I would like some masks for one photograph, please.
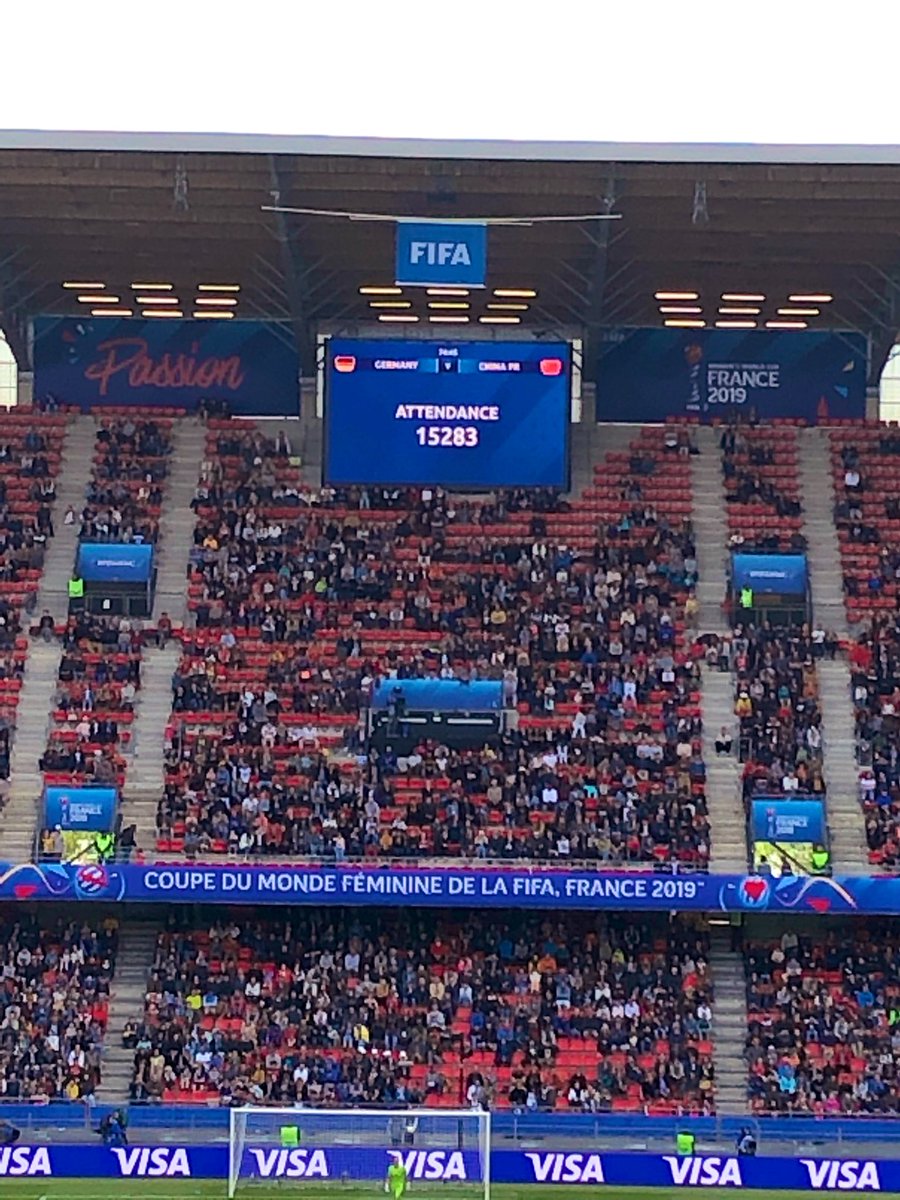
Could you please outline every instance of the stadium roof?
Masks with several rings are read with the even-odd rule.
[[[0,131],[0,318],[20,361],[27,361],[27,320],[39,312],[85,312],[67,281],[99,282],[137,312],[133,282],[169,282],[186,315],[195,307],[199,284],[240,284],[236,314],[278,320],[301,345],[310,369],[312,336],[318,323],[354,323],[378,316],[360,286],[393,284],[393,224],[322,215],[287,215],[261,211],[267,203],[321,210],[441,219],[621,214],[621,220],[500,226],[490,230],[488,290],[471,296],[472,313],[483,312],[495,288],[534,290],[521,314],[522,327],[584,326],[590,342],[606,326],[662,324],[657,291],[698,293],[699,320],[778,320],[783,307],[819,308],[798,318],[813,328],[853,328],[873,337],[873,380],[900,327],[900,146],[734,146],[577,143],[431,142],[204,134],[133,134]],[[765,297],[742,305],[761,309],[748,317],[718,312],[731,294]],[[413,309],[428,321],[422,289],[408,293]],[[790,302],[797,295],[832,296],[831,301]]]

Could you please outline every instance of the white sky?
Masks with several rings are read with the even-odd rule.
[[[358,136],[618,141],[844,143],[900,143],[897,59],[900,37],[900,5],[894,0],[857,0],[849,5],[829,0],[462,0],[210,0],[103,0],[20,2],[0,5],[0,121],[5,129],[31,129],[312,134]]]

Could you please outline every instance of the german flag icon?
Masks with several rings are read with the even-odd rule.
[[[335,370],[341,373],[351,373],[356,370],[357,361],[355,356],[351,355],[336,355],[334,359],[334,366]]]

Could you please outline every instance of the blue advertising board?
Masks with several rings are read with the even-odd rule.
[[[784,331],[687,330],[657,328],[611,331],[600,353],[597,377],[597,421],[656,422],[674,416],[711,420],[754,411],[761,420],[779,417],[803,418],[810,423],[824,422],[831,418],[852,418],[865,416],[868,346],[865,338],[855,333]]]
[[[132,543],[81,543],[78,550],[77,571],[86,582],[147,583],[152,578],[154,553],[152,545]]]
[[[313,864],[282,867],[214,864],[0,864],[0,899],[179,902],[192,903],[445,907],[543,910],[823,913],[900,915],[900,876],[786,876],[777,879],[761,875],[676,875],[635,872],[538,868],[479,869],[471,863],[444,868]]]
[[[443,485],[450,487],[541,486],[566,487],[568,482],[568,434],[571,374],[570,348],[566,343],[386,341],[338,339],[330,339],[326,351],[326,413],[324,478],[328,484]]]
[[[806,596],[808,580],[806,554],[772,554],[739,552],[732,554],[731,564],[733,585],[735,589],[750,587],[755,594],[795,596]]]
[[[299,412],[299,362],[297,352],[270,323],[232,319],[227,321],[38,317],[35,322],[34,358],[36,398],[51,395],[66,403],[84,408],[107,405],[130,405],[196,408],[202,400],[226,401],[232,414],[251,416],[297,416]]]
[[[751,832],[753,840],[770,843],[824,843],[828,840],[826,827],[824,802],[817,798],[790,800],[778,797],[753,798],[751,805]]]
[[[672,1154],[610,1152],[587,1149],[500,1149],[491,1151],[491,1179],[493,1183],[625,1187],[783,1189],[806,1191],[900,1191],[900,1159],[796,1157],[741,1157],[725,1154],[701,1154],[683,1157]],[[228,1145],[133,1145],[109,1149],[97,1144],[49,1144],[0,1147],[0,1177],[60,1178],[197,1179],[228,1179]],[[306,1181],[312,1185],[328,1180],[382,1182],[395,1147],[366,1145],[324,1145],[307,1141],[297,1148],[252,1144],[244,1149],[240,1174],[245,1180]],[[453,1129],[447,1129],[447,1148],[421,1148],[400,1148],[413,1192],[417,1182],[480,1182],[484,1174],[477,1150],[456,1149]],[[307,1110],[297,1109],[297,1122],[302,1131],[304,1120],[316,1117]]]
[[[91,787],[49,786],[44,789],[44,828],[59,828],[63,830],[86,831],[94,832],[111,830],[114,826],[117,802],[117,792],[116,788]]]
[[[499,681],[484,680],[469,682],[431,679],[415,680],[386,679],[379,682],[372,694],[371,707],[377,710],[386,709],[395,698],[395,692],[400,691],[407,711],[464,712],[498,712],[503,708],[502,685]]]
[[[487,226],[481,223],[447,222],[431,222],[399,220],[396,229],[396,249],[395,282],[402,285],[426,286],[461,285],[471,288],[485,286],[487,266]]]

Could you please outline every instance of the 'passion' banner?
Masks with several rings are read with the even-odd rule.
[[[235,415],[299,415],[299,366],[297,354],[281,330],[265,322],[234,320],[89,319],[40,317],[34,323],[35,396],[41,398],[51,395],[63,402],[83,407],[132,405],[194,408],[203,400],[225,401]]]

